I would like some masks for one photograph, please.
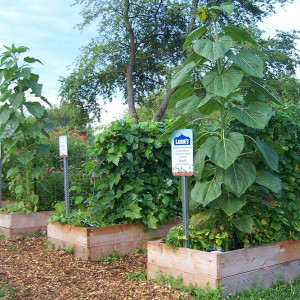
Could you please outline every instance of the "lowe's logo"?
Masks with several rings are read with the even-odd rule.
[[[190,139],[190,137],[185,136],[181,134],[179,137],[175,137],[174,140],[174,145],[189,145],[191,144]]]

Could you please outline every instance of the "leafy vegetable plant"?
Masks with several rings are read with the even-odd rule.
[[[3,164],[9,164],[15,161],[19,162],[17,166],[12,166],[7,172],[7,177],[10,182],[10,188],[15,190],[17,200],[24,201],[24,206],[20,205],[22,212],[25,208],[30,211],[36,211],[38,208],[38,195],[34,193],[33,184],[34,180],[39,178],[43,172],[42,168],[38,165],[38,161],[35,154],[41,151],[46,151],[46,147],[42,142],[42,136],[48,136],[41,125],[46,112],[45,108],[40,102],[50,103],[41,95],[42,89],[42,85],[38,83],[39,75],[32,73],[30,64],[41,61],[28,56],[22,58],[21,56],[29,50],[26,46],[15,47],[13,44],[10,48],[5,46],[6,50],[0,57],[0,99],[1,103],[0,112],[0,139],[4,147],[4,151]]]

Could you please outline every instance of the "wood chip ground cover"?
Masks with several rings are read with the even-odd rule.
[[[135,280],[129,280],[125,274],[132,273],[138,270],[145,272],[146,268],[147,259],[145,254],[131,254],[118,261],[106,263],[100,262],[85,261],[77,258],[63,250],[50,249],[46,238],[41,236],[34,236],[26,239],[0,240],[0,290],[7,290],[6,296],[0,299],[101,299],[105,300],[116,299],[121,300],[138,299],[142,300],[147,299],[190,299],[188,295],[184,293],[173,289],[169,286],[161,285],[151,281]]]

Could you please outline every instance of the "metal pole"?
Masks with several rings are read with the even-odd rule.
[[[64,171],[64,178],[65,196],[65,212],[67,216],[70,212],[70,208],[69,193],[69,186],[68,169],[68,157],[64,157],[63,159]]]
[[[34,194],[37,195],[37,180],[35,176],[34,179]],[[33,168],[36,169],[36,149],[33,149],[34,159],[34,163]]]
[[[182,214],[183,224],[184,234],[186,238],[186,240],[184,240],[184,246],[185,248],[189,248],[189,233],[188,214],[188,210],[187,191],[187,181],[186,176],[181,176],[182,192]]]

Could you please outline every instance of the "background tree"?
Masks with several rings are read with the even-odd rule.
[[[89,117],[87,112],[82,105],[79,105],[75,103],[71,103],[61,102],[59,106],[55,106],[47,110],[48,113],[45,119],[46,122],[50,123],[51,127],[56,128],[67,127],[76,128],[80,130],[85,130],[89,125]]]
[[[115,94],[121,93],[128,104],[129,114],[137,120],[136,104],[141,103],[143,98],[151,94],[160,92],[163,87],[167,87],[164,97],[154,116],[156,122],[161,119],[175,90],[168,88],[169,79],[176,69],[175,67],[186,57],[181,51],[186,31],[190,33],[196,25],[195,16],[199,5],[205,5],[209,6],[218,5],[227,1],[214,1],[184,0],[179,2],[170,0],[139,0],[132,2],[128,0],[115,0],[111,1],[105,0],[78,0],[74,3],[82,6],[83,22],[79,25],[79,29],[83,29],[92,23],[97,23],[97,36],[87,46],[82,49],[82,53],[77,59],[74,66],[74,70],[67,78],[61,78],[61,95],[65,100],[70,102],[81,103],[86,111],[93,112],[95,116],[100,116],[99,100],[111,100]],[[231,19],[224,17],[223,22],[229,24],[238,24],[244,26],[254,25],[272,12],[276,3],[284,4],[290,0],[253,1],[235,0],[234,4],[238,9]]]

